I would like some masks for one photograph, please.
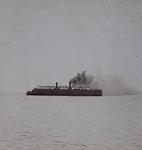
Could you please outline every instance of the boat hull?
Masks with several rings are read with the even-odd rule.
[[[29,95],[44,96],[102,96],[102,90],[100,89],[94,89],[96,90],[90,89],[89,90],[83,89],[70,89],[72,90],[66,89],[35,89],[31,91],[27,91],[27,93],[25,94]]]

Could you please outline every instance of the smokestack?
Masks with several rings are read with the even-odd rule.
[[[56,88],[58,88],[58,82],[56,82]]]
[[[69,82],[69,90],[71,90],[72,89],[71,84],[71,82]]]

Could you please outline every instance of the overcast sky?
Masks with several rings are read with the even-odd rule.
[[[111,87],[113,89],[117,87],[118,83],[121,84],[119,88],[126,88],[136,90],[142,90],[142,11],[142,0],[1,0],[0,3],[0,91],[23,91],[32,88],[38,84],[40,85],[54,84],[57,80],[62,84],[68,84],[68,80],[74,76],[78,72],[85,70],[90,74],[96,76],[96,80],[105,83],[105,88],[107,89]]]

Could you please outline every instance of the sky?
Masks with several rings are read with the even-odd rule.
[[[95,81],[99,82],[99,87],[104,89],[106,95],[117,94],[128,94],[128,91],[142,91],[142,80],[141,76],[142,72],[142,0],[69,0],[0,0],[0,92],[16,92],[24,92],[29,89],[31,89],[37,85],[53,85],[57,81],[61,84],[68,84],[68,81],[78,73],[85,70],[90,74],[94,76]]]

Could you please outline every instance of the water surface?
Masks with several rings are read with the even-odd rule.
[[[142,96],[129,96],[107,97],[47,97],[40,97],[20,95],[1,95],[0,98],[0,149],[5,150],[73,150],[93,150],[91,149],[100,150],[141,150],[142,148]]]

